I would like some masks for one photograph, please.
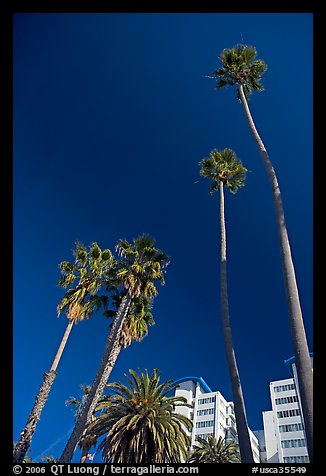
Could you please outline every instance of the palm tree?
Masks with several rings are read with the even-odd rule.
[[[20,463],[23,459],[29,447],[42,411],[47,400],[51,389],[57,374],[57,369],[73,325],[85,319],[89,319],[96,310],[102,306],[107,307],[107,297],[96,295],[103,284],[103,278],[107,274],[113,263],[113,256],[110,250],[106,249],[102,251],[96,242],[92,243],[88,251],[83,244],[77,242],[75,250],[73,252],[75,259],[74,263],[64,261],[59,264],[62,275],[57,284],[65,288],[70,287],[57,306],[58,317],[65,309],[68,320],[68,323],[63,337],[51,366],[50,371],[44,373],[43,381],[36,398],[35,403],[24,428],[21,434],[20,439],[14,448],[13,457],[15,463]],[[71,287],[77,278],[78,282],[77,287]]]
[[[99,449],[103,449],[103,459],[115,463],[145,464],[156,463],[177,463],[187,459],[187,450],[190,444],[190,438],[185,430],[190,430],[192,423],[188,418],[174,411],[179,406],[189,406],[184,397],[166,396],[177,386],[172,384],[172,379],[160,384],[160,376],[157,369],[155,369],[150,377],[147,371],[138,375],[134,370],[129,370],[130,377],[126,376],[130,387],[118,382],[107,384],[113,392],[103,404],[98,405],[98,409],[102,409],[102,413],[90,427],[99,437],[106,434],[106,438],[102,442]]]
[[[143,296],[150,299],[157,295],[157,289],[154,282],[158,281],[164,285],[164,278],[165,268],[168,264],[168,258],[165,253],[155,247],[155,240],[144,234],[134,239],[132,245],[126,240],[120,240],[116,247],[120,259],[116,261],[114,271],[108,274],[108,284],[111,289],[113,285],[123,287],[122,298],[109,334],[102,359],[94,380],[89,394],[86,400],[80,416],[76,422],[74,429],[66,445],[60,458],[61,464],[70,462],[78,442],[85,428],[90,424],[92,416],[120,352],[122,347],[122,343],[120,338],[124,323],[136,298]]]
[[[133,341],[141,341],[148,333],[148,325],[154,325],[153,315],[149,311],[152,306],[151,300],[144,296],[140,296],[134,299],[131,307],[124,321],[120,336],[120,344],[123,349],[130,346]],[[96,444],[98,437],[89,427],[90,423],[85,429],[79,442],[78,446],[82,449],[82,453],[80,463],[86,463],[88,454],[92,446]],[[80,401],[75,397],[70,397],[66,402],[66,404],[74,407],[76,420],[80,414],[86,399],[92,387],[88,385],[81,385],[83,396]],[[117,309],[120,305],[123,293],[118,293],[110,299]],[[117,310],[108,310],[103,314],[107,317],[114,317]],[[97,406],[90,422],[93,423],[96,419],[96,412],[98,408]],[[107,396],[102,396],[99,401],[98,405],[107,399]]]
[[[220,436],[218,440],[212,435],[208,435],[207,439],[198,436],[197,439],[199,445],[195,445],[188,461],[190,463],[240,463],[239,450],[238,446],[233,442],[226,443],[224,439]]]
[[[236,193],[238,189],[244,185],[246,170],[242,165],[241,161],[237,159],[236,154],[230,149],[225,149],[221,151],[214,149],[209,156],[203,159],[200,163],[200,175],[211,180],[210,195],[219,189],[220,191],[220,219],[221,241],[220,278],[220,288],[221,310],[223,334],[229,373],[231,382],[235,414],[242,462],[247,463],[254,463],[253,457],[242,390],[239,373],[237,366],[233,342],[229,311],[227,280],[226,239],[226,233],[224,209],[224,187],[226,186],[232,194]]]
[[[86,463],[88,453],[92,446],[96,444],[98,438],[92,433],[86,432],[86,428],[79,442],[78,446],[81,448],[82,452],[80,463]],[[84,403],[90,391],[91,387],[90,385],[80,385],[83,394],[81,400],[75,397],[71,397],[66,401],[65,404],[74,408],[75,418],[77,420],[81,412]],[[92,417],[92,421],[95,421],[96,417],[94,414]]]
[[[276,174],[264,144],[257,130],[250,111],[247,100],[252,90],[263,91],[264,87],[260,82],[267,67],[264,61],[256,59],[257,52],[255,47],[240,44],[230,49],[224,49],[220,55],[220,59],[223,66],[212,73],[218,80],[215,88],[219,89],[227,85],[237,85],[237,93],[258,148],[271,185],[276,216],[281,254],[283,273],[292,341],[298,377],[299,387],[309,458],[313,462],[313,374],[302,314],[297,284],[285,219],[281,193]]]

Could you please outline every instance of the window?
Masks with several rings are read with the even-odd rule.
[[[211,408],[207,409],[197,410],[197,416],[207,415],[210,414],[214,414],[214,408]]]
[[[289,457],[283,457],[284,463],[304,463],[309,462],[309,460],[307,456],[291,456]]]
[[[303,430],[303,424],[301,423],[293,423],[295,424],[279,425],[279,430],[281,433],[284,432],[301,431]]]
[[[295,386],[292,382],[291,384],[276,386],[274,388],[274,392],[276,393],[282,391],[294,390],[295,388]]]
[[[292,409],[294,410],[289,410],[279,411],[277,412],[277,416],[278,418],[282,418],[294,416],[300,416],[300,412],[299,409]]]
[[[212,420],[204,420],[206,421],[201,421],[196,423],[196,428],[212,427],[214,425],[214,421]]]
[[[294,439],[292,440],[285,440],[281,441],[281,444],[282,448],[293,448],[306,446],[305,440],[303,439]]]
[[[198,402],[199,406],[201,404],[211,403],[215,402],[215,395],[214,397],[210,397],[199,399]]]
[[[277,405],[291,403],[297,402],[298,401],[298,397],[295,395],[293,396],[291,396],[279,398],[275,399],[276,406]]]

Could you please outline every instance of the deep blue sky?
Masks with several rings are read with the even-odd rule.
[[[16,14],[14,20],[14,440],[18,439],[32,406],[44,372],[49,369],[67,322],[65,316],[56,317],[56,306],[64,291],[57,287],[59,261],[71,260],[75,239],[113,249],[119,238],[131,239],[146,231],[171,258],[164,287],[160,288],[153,311],[156,324],[146,339],[121,352],[110,380],[121,380],[128,369],[160,368],[163,379],[176,379],[189,375],[201,376],[213,390],[218,390],[228,399],[232,399],[220,322],[219,289],[219,199],[208,194],[209,183],[199,182],[199,161],[214,148],[232,148],[248,170],[246,186],[235,195],[226,194],[229,297],[234,341],[250,429],[262,429],[262,411],[270,409],[269,381],[289,377],[283,361],[293,355],[290,334],[271,190],[262,162],[234,89],[214,90],[215,81],[204,78],[219,66],[218,56],[223,49],[242,42],[254,45],[268,66],[263,81],[265,92],[253,94],[250,101],[252,113],[272,161],[280,183],[310,351],[312,341],[312,14]],[[100,314],[74,327],[58,370],[58,375],[33,440],[31,456],[38,461],[43,454],[59,457],[74,421],[73,412],[65,406],[65,400],[79,393],[79,385],[91,383],[98,367],[108,331],[108,322]]]

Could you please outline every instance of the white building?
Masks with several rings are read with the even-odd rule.
[[[197,435],[204,438],[208,435],[214,435],[217,439],[220,435],[227,440],[233,440],[238,442],[234,412],[233,406],[233,402],[227,402],[219,391],[213,392],[201,377],[186,377],[175,381],[179,386],[175,391],[175,395],[185,397],[191,408],[187,407],[178,407],[178,412],[189,418],[193,424],[193,428],[191,434],[191,446],[195,445]],[[249,428],[254,458],[255,462],[259,462],[259,452],[258,439]]]
[[[270,382],[270,394],[272,406],[272,410],[263,412],[264,435],[257,434],[261,432],[254,432],[259,438],[261,453],[261,462],[274,463],[304,463],[309,462],[304,430],[304,424],[302,416],[301,405],[294,356],[284,362],[294,377],[286,379]]]

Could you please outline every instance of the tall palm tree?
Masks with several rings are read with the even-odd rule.
[[[150,299],[157,295],[157,289],[154,283],[157,281],[164,285],[164,278],[165,268],[168,264],[168,256],[156,247],[154,239],[144,234],[134,239],[132,244],[125,240],[120,240],[116,247],[120,259],[116,261],[114,272],[108,273],[108,281],[110,288],[114,285],[123,289],[123,296],[113,322],[110,333],[108,336],[102,359],[94,380],[89,394],[86,400],[80,416],[76,422],[74,429],[66,445],[60,458],[61,464],[70,462],[78,442],[85,428],[90,424],[92,416],[120,352],[122,347],[120,336],[126,319],[132,306],[134,299],[143,296]]]
[[[308,451],[310,461],[313,462],[313,374],[302,314],[297,284],[285,219],[281,193],[276,174],[265,146],[257,130],[248,105],[248,98],[253,90],[263,91],[264,87],[260,82],[267,67],[263,60],[256,59],[257,52],[255,47],[241,44],[229,49],[224,49],[220,55],[220,60],[223,67],[213,71],[214,77],[217,81],[216,88],[219,89],[227,85],[237,85],[237,93],[258,148],[271,185],[276,216],[281,254],[283,273],[291,333],[297,371]]]
[[[19,463],[23,460],[26,453],[30,445],[44,406],[49,396],[50,391],[57,375],[57,369],[73,325],[85,319],[89,319],[95,311],[102,306],[106,307],[107,303],[107,297],[96,295],[103,284],[103,279],[111,267],[113,262],[113,256],[110,250],[106,249],[102,251],[96,242],[90,245],[89,250],[82,244],[77,242],[75,250],[73,252],[75,259],[74,263],[64,261],[59,264],[62,275],[57,284],[65,288],[70,287],[57,306],[58,317],[62,311],[66,311],[68,322],[65,332],[51,366],[50,371],[44,373],[43,381],[36,398],[35,403],[22,432],[19,440],[14,449],[13,456],[14,462]],[[78,283],[76,287],[72,287],[74,282],[78,279]]]
[[[195,445],[188,461],[190,463],[240,463],[239,450],[238,446],[233,442],[226,443],[224,439],[220,436],[218,440],[212,435],[208,435],[207,439],[201,437],[197,437],[198,445]]]
[[[229,310],[227,279],[226,233],[225,221],[224,198],[224,187],[226,186],[232,194],[236,193],[238,189],[244,185],[246,170],[242,165],[241,161],[237,159],[236,154],[230,149],[225,149],[221,151],[214,149],[209,156],[203,159],[200,163],[200,175],[211,180],[210,195],[219,189],[220,191],[220,227],[221,237],[220,272],[220,288],[221,310],[223,334],[229,373],[231,382],[233,401],[242,462],[247,463],[254,463],[253,457],[241,384],[234,349],[230,319]]]
[[[137,298],[135,298],[124,321],[120,336],[120,344],[123,349],[130,346],[133,341],[141,341],[148,333],[148,325],[154,325],[153,314],[148,310],[152,308],[152,300],[141,295]],[[90,449],[96,444],[98,438],[88,425],[85,429],[79,442],[78,446],[82,449],[82,453],[80,463],[85,463]],[[76,420],[80,415],[87,397],[91,389],[91,385],[81,385],[83,395],[81,401],[75,397],[71,397],[66,401],[66,405],[74,407]],[[116,308],[118,308],[124,295],[118,293],[110,299]],[[107,317],[114,317],[117,311],[108,310],[103,314]],[[96,420],[96,416],[97,406],[91,420],[91,424]],[[99,400],[99,404],[107,399],[107,396],[102,396]]]
[[[129,370],[130,377],[126,376],[130,387],[118,382],[112,383],[108,385],[112,393],[106,401],[99,405],[98,409],[102,408],[102,413],[90,427],[99,436],[107,435],[99,447],[103,450],[103,458],[113,463],[147,464],[154,463],[177,463],[187,459],[187,451],[191,441],[186,431],[192,427],[191,421],[186,417],[174,411],[179,406],[188,406],[184,397],[166,396],[176,387],[171,380],[160,384],[160,376],[157,369],[155,369],[150,377],[147,371],[138,375],[134,370]]]

